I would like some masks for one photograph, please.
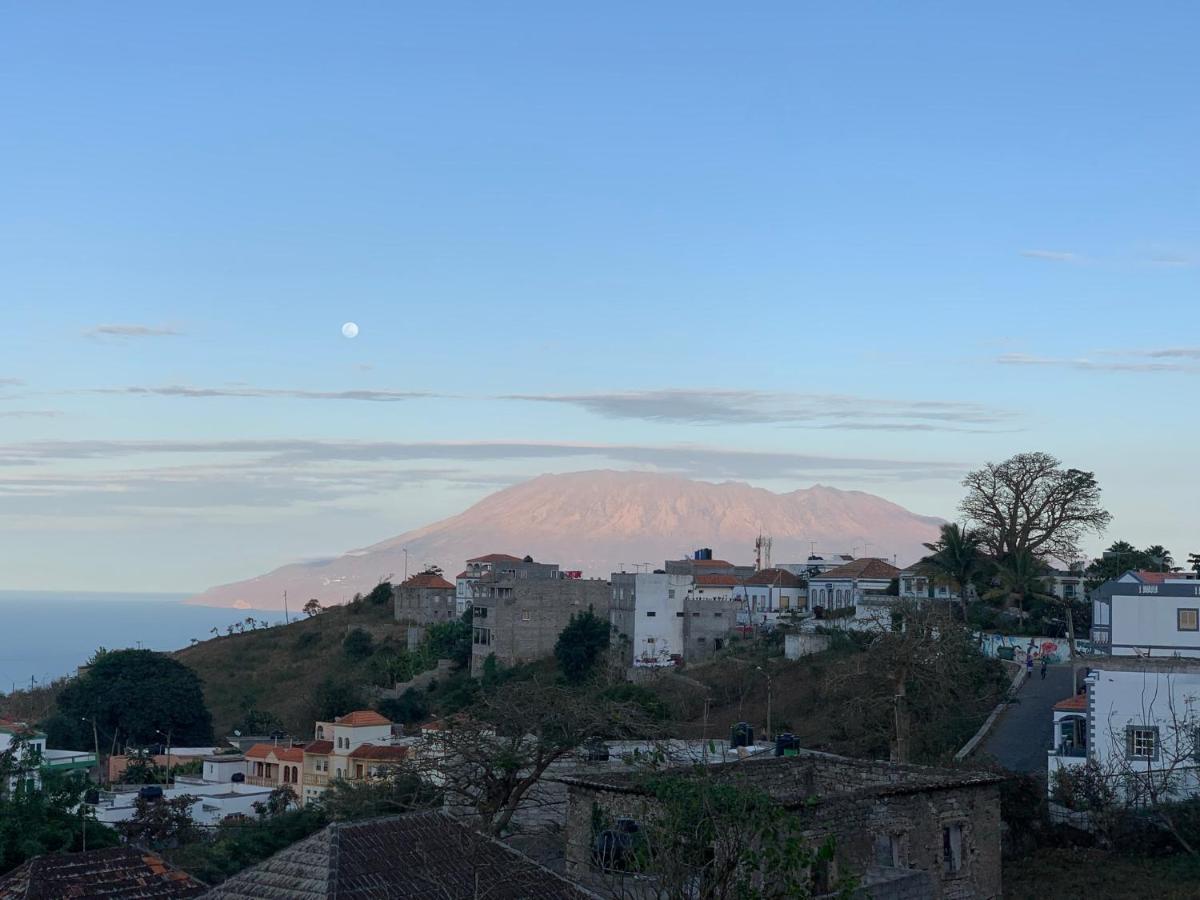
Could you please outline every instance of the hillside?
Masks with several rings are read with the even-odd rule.
[[[539,477],[495,493],[456,516],[329,560],[284,566],[258,578],[209,589],[188,602],[224,606],[278,608],[285,589],[293,599],[315,597],[328,605],[369,590],[381,579],[402,576],[407,549],[409,572],[434,563],[453,575],[467,558],[493,552],[528,555],[601,578],[637,563],[678,558],[698,547],[712,547],[720,557],[739,563],[752,563],[754,538],[761,532],[774,537],[774,562],[801,562],[815,543],[818,552],[895,557],[903,565],[921,556],[923,542],[935,539],[941,519],[915,514],[874,494],[817,486],[781,494],[737,482],[717,484],[646,472],[591,471]]]
[[[292,623],[209,639],[177,652],[175,656],[194,670],[204,682],[205,701],[212,715],[215,735],[224,736],[237,727],[245,733],[270,730],[269,726],[246,720],[249,713],[265,721],[271,719],[297,737],[307,737],[330,692],[328,685],[359,691],[370,678],[372,661],[348,659],[342,645],[348,630],[358,627],[372,632],[375,644],[385,655],[389,649],[399,651],[406,645],[405,629],[394,622],[391,603],[378,606],[334,606],[311,618],[302,617]]]

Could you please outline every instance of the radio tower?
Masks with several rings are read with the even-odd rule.
[[[760,532],[755,541],[755,546],[756,570],[760,571],[771,568],[771,550],[773,541],[770,536],[765,536]]]

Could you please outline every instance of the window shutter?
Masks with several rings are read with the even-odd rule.
[[[1133,759],[1134,753],[1133,728],[1127,726],[1125,731],[1126,743],[1126,759]]]

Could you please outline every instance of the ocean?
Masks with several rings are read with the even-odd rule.
[[[113,649],[142,647],[157,650],[173,650],[188,646],[192,638],[202,640],[211,637],[210,630],[215,627],[224,632],[225,627],[250,616],[273,623],[283,621],[282,611],[245,610],[183,605],[186,594],[0,591],[0,693],[7,693],[15,687],[28,687],[32,677],[38,684],[75,672],[76,667],[85,663],[98,647]]]

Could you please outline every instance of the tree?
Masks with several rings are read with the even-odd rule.
[[[290,785],[282,785],[271,791],[265,801],[253,803],[253,807],[259,818],[273,818],[281,815],[300,804]]]
[[[315,598],[312,598],[306,602],[302,608],[303,613],[310,618],[315,616],[324,610],[319,600]]]
[[[1075,469],[1063,469],[1059,460],[1044,452],[1018,454],[999,464],[991,463],[967,475],[962,484],[968,489],[960,508],[979,533],[981,545],[997,559],[1024,552],[1069,562],[1080,557],[1079,543],[1086,534],[1104,532],[1112,516],[1100,506],[1100,489],[1093,473]]]
[[[445,658],[451,659],[457,668],[462,669],[469,666],[472,653],[472,627],[469,609],[460,620],[435,623],[427,627],[425,645],[432,659]]]
[[[1200,553],[1188,553],[1188,562],[1190,569],[1200,575]]]
[[[560,668],[569,683],[578,684],[586,680],[591,674],[596,663],[609,647],[611,629],[608,621],[598,618],[590,608],[583,614],[573,614],[556,641],[554,652]]]
[[[116,846],[119,842],[118,833],[96,821],[94,811],[81,803],[89,784],[81,773],[55,773],[42,770],[40,788],[29,776],[41,766],[41,758],[26,734],[15,734],[6,749],[0,752],[0,876],[31,857],[51,853],[67,852]]]
[[[58,696],[55,714],[46,725],[50,744],[70,749],[91,750],[94,745],[92,726],[94,721],[101,744],[107,744],[119,734],[122,741],[137,746],[162,743],[162,735],[169,733],[177,746],[201,746],[212,741],[211,717],[205,705],[201,681],[194,672],[181,662],[167,655],[147,650],[121,650],[109,652],[98,658],[84,674],[70,682]]]
[[[374,649],[372,636],[362,629],[355,628],[349,632],[343,641],[343,651],[346,657],[351,660],[360,660],[370,656]]]
[[[314,694],[311,718],[316,720],[331,721],[335,718],[360,708],[364,705],[360,691],[356,685],[348,681],[335,679],[328,675],[318,686]]]
[[[415,810],[436,808],[441,805],[442,799],[440,792],[416,774],[396,769],[389,769],[368,780],[334,779],[320,801],[328,817],[335,821],[353,820],[398,814]]]
[[[1147,558],[1154,563],[1154,567],[1159,571],[1169,571],[1174,564],[1174,560],[1170,551],[1161,545],[1156,544],[1148,547],[1143,551]]]
[[[429,714],[429,705],[425,695],[413,689],[409,688],[397,698],[390,698],[379,701],[376,707],[377,711],[395,723],[412,724],[425,720]]]
[[[985,599],[1000,601],[1007,607],[1015,608],[1021,617],[1025,617],[1032,602],[1037,600],[1055,602],[1056,598],[1047,590],[1044,579],[1045,566],[1029,551],[1022,551],[1000,559],[996,565],[994,587],[985,593]]]
[[[394,595],[391,583],[387,581],[382,581],[367,595],[366,600],[367,603],[374,606],[381,606],[391,604],[393,601]]]
[[[154,849],[178,846],[195,840],[198,835],[196,826],[191,817],[191,808],[199,798],[192,795],[182,795],[169,799],[164,798],[150,799],[139,796],[135,802],[133,815],[128,819],[117,824],[117,830],[125,841]]]
[[[933,553],[925,561],[950,581],[959,590],[964,612],[968,601],[968,594],[974,587],[976,579],[981,575],[984,565],[979,536],[973,531],[953,523],[942,524],[938,542],[923,545]]]

